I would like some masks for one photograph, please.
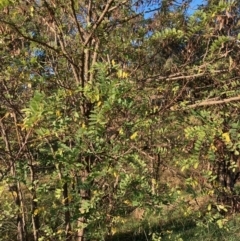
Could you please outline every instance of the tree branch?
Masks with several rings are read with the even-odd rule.
[[[189,75],[186,75],[176,76],[177,74],[172,75],[174,76],[163,76],[157,75],[149,77],[146,80],[146,82],[149,82],[153,80],[157,81],[164,80],[169,81],[178,80],[191,79],[203,76],[207,74],[211,74],[211,72],[203,72],[201,73]],[[228,70],[226,69],[222,70],[217,70],[212,72],[212,74],[214,74],[228,72]],[[142,79],[141,81],[143,81]]]
[[[186,108],[194,108],[202,106],[207,106],[220,104],[227,103],[234,101],[238,101],[240,100],[240,96],[236,96],[238,97],[233,97],[225,99],[219,100],[203,101],[202,102],[186,106],[188,107]]]
[[[35,38],[30,37],[22,33],[19,29],[14,23],[8,22],[2,19],[0,19],[0,23],[1,22],[9,26],[14,29],[17,33],[25,39],[30,41],[33,42],[34,42],[42,46],[54,51],[54,52],[59,54],[61,53],[69,62],[70,63],[76,67],[77,67],[74,62],[70,59],[67,54],[61,51],[59,50],[61,49],[55,48],[45,42],[43,42]]]
[[[84,43],[84,47],[85,46],[88,44],[92,37],[95,31],[101,23],[105,16],[109,10],[111,6],[114,1],[115,0],[109,0],[106,4],[104,9],[101,15],[93,26],[92,31],[87,38]]]
[[[83,33],[84,31],[81,27],[77,18],[76,10],[75,10],[74,6],[74,2],[75,1],[71,0],[71,7],[74,18],[75,23],[77,27],[79,34],[79,36],[82,42],[84,42]]]

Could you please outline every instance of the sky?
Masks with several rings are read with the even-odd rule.
[[[196,10],[198,6],[203,4],[207,1],[203,0],[192,0],[192,1],[189,8],[188,13],[191,14]],[[154,5],[151,5],[151,7],[145,7],[145,9],[143,9],[147,12],[151,9],[157,8],[158,7],[157,3],[154,7]],[[151,17],[154,13],[155,12],[151,12],[149,13],[145,13],[145,17]],[[181,0],[177,1],[175,2],[181,2]],[[139,9],[139,11],[142,11],[142,9]]]
[[[206,2],[203,0],[193,0],[190,6],[190,10],[189,8],[190,13],[195,11],[196,10],[198,5],[204,4]]]

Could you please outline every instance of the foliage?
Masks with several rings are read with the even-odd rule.
[[[13,235],[18,241],[31,240],[104,240],[120,233],[119,229],[131,216],[143,223],[156,216],[157,220],[164,215],[170,220],[171,207],[176,208],[179,216],[185,217],[197,227],[196,237],[206,230],[228,230],[227,213],[239,211],[239,115],[239,26],[237,17],[240,7],[238,1],[209,1],[189,15],[189,0],[179,3],[164,1],[121,1],[115,0],[99,1],[31,1],[0,1],[0,51],[1,59],[0,76],[1,100],[0,115],[0,145],[1,159],[0,164],[1,192],[0,240],[12,240]],[[173,237],[168,227],[163,226],[155,232],[149,223],[149,231],[153,240],[164,238],[179,240],[183,239],[180,234]],[[157,8],[150,17],[142,12],[147,6]]]

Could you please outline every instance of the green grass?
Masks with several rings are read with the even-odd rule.
[[[118,230],[113,236],[106,239],[106,241],[189,241],[240,241],[240,215],[236,215],[232,216],[224,217],[217,214],[213,214],[215,220],[210,221],[209,218],[212,215],[199,217],[193,214],[187,217],[181,216],[177,216],[177,211],[168,215],[165,214],[164,217],[157,217],[152,215],[146,216],[144,220],[140,221],[135,220],[135,221],[131,218],[127,221],[125,223],[119,224]],[[222,219],[225,221],[223,227],[220,228],[216,221]]]

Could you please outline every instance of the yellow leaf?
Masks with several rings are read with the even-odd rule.
[[[30,16],[33,16],[34,9],[33,5],[31,8],[30,6]]]
[[[120,78],[122,78],[122,70],[120,70],[117,72],[117,76]]]
[[[124,204],[131,205],[131,202],[129,200],[125,200],[124,203]]]
[[[138,132],[134,132],[130,137],[131,140],[137,139],[136,138],[138,134]]]
[[[97,190],[94,190],[93,193],[95,196],[97,194]]]
[[[59,117],[61,116],[61,114],[59,110],[56,111],[56,116]]]
[[[113,235],[117,232],[116,228],[112,227],[111,230],[111,234]]]
[[[128,73],[124,72],[123,71],[122,78],[127,78],[128,77]]]
[[[38,215],[39,211],[39,209],[35,209],[34,212],[34,216]]]
[[[198,169],[197,168],[199,164],[198,162],[194,164],[194,169]]]
[[[152,180],[152,185],[155,185],[156,183],[156,179],[152,178],[151,182]]]
[[[120,128],[119,133],[121,135],[125,134],[124,133],[122,128]]]
[[[66,95],[68,96],[70,96],[74,93],[70,90],[67,90]]]
[[[128,77],[128,73],[124,72],[123,70],[119,70],[117,73],[118,78],[127,78]]]
[[[182,165],[181,171],[183,172],[186,168],[185,164],[183,167]]]
[[[214,145],[215,144],[211,144],[210,149],[211,150],[215,152],[217,149]]]
[[[210,211],[212,207],[211,204],[209,204],[207,209],[209,210],[207,211]]]
[[[222,137],[223,139],[227,144],[231,142],[230,136],[229,133],[230,132],[226,132],[222,134]]]
[[[80,208],[79,210],[81,214],[84,214],[86,212],[84,208]]]

